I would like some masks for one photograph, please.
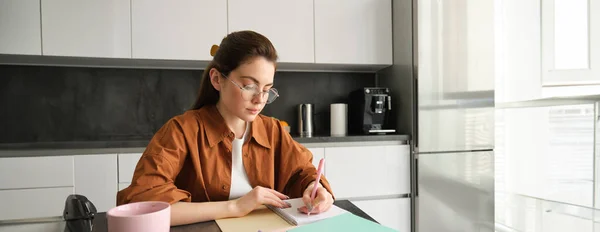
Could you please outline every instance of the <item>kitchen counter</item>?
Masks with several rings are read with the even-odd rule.
[[[42,156],[78,155],[95,154],[120,153],[140,153],[144,151],[148,143],[148,140],[132,140],[128,141],[100,141],[78,142],[46,142],[36,143],[0,144],[0,157],[19,157]],[[319,147],[360,146],[408,144],[409,135],[354,135],[352,136],[339,137],[321,136],[317,136],[309,138],[299,137],[292,137],[298,142],[308,148]]]
[[[362,142],[385,141],[407,141],[411,138],[407,135],[403,135],[393,134],[391,135],[353,135],[341,137],[321,136],[316,136],[308,138],[304,137],[299,137],[293,136],[294,140],[298,142],[303,144],[308,143],[316,143],[339,142]]]

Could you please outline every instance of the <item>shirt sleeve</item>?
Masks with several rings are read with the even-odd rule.
[[[122,190],[117,193],[117,205],[143,201],[163,201],[172,204],[181,201],[191,202],[191,194],[186,191],[178,189],[173,182],[182,168],[188,152],[186,142],[180,123],[175,119],[171,119],[156,133],[150,142],[136,166],[130,186]]]
[[[302,197],[304,191],[312,181],[317,180],[317,170],[312,163],[313,159],[312,153],[305,147],[295,141],[287,131],[286,132],[279,123],[275,123],[276,127],[279,131],[280,136],[279,163],[279,186],[283,186],[283,188],[277,190],[293,198]],[[322,174],[320,181],[324,188],[333,196],[335,196],[326,177]]]

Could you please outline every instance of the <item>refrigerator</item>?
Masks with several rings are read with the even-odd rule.
[[[411,134],[411,198],[412,232],[494,232],[494,77],[499,70],[495,57],[499,55],[496,51],[494,31],[496,23],[494,11],[495,0],[393,0],[393,65],[378,73],[379,84],[390,88],[394,99],[395,119],[390,123],[401,132]]]

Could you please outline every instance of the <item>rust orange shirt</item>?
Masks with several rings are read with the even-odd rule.
[[[168,202],[172,204],[179,201],[194,202],[221,201],[228,200],[231,183],[232,155],[231,151],[234,134],[228,127],[215,106],[211,105],[197,110],[191,110],[169,120],[152,138],[136,166],[130,186],[117,193],[117,205],[133,202],[154,200]],[[316,169],[313,165],[311,152],[292,138],[282,127],[276,119],[259,114],[251,124],[250,138],[245,141],[242,147],[243,162],[251,187],[260,186],[273,189],[287,195],[292,198],[301,197],[308,184],[316,179]],[[321,184],[333,195],[328,181],[322,175]]]

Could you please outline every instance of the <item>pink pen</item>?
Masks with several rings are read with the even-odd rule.
[[[322,177],[324,162],[324,158],[321,158],[319,164],[317,172],[317,178],[314,184],[311,195],[311,202],[308,209],[308,214],[309,216],[312,210],[313,210],[313,206],[312,203],[314,200],[316,196],[317,188],[320,181],[321,175]]]

